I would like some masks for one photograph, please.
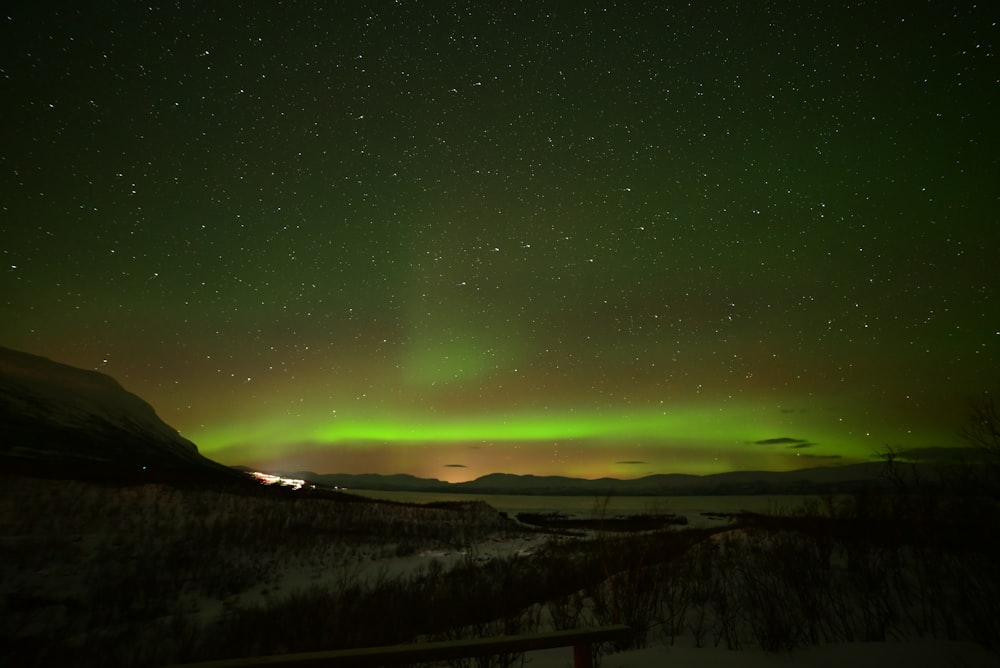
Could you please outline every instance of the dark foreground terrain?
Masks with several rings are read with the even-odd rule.
[[[220,491],[158,484],[111,484],[5,475],[0,483],[0,663],[21,666],[149,666],[212,659],[623,623],[634,628],[634,646],[657,643],[778,651],[834,642],[930,637],[973,641],[994,649],[1000,646],[1000,554],[987,536],[995,520],[953,497],[905,492],[829,497],[788,516],[741,516],[720,530],[678,528],[659,516],[652,525],[636,519],[626,532],[606,526],[573,526],[575,536],[544,532],[509,519],[482,503],[411,505],[364,501],[331,493],[299,493],[260,486]],[[493,657],[485,663],[511,666],[519,657]]]

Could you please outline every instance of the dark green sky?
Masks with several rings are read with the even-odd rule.
[[[52,5],[16,2],[0,16],[2,300],[0,339],[6,345],[113,375],[210,456],[226,463],[334,471],[406,472],[458,480],[493,471],[629,476],[655,472],[798,467],[864,460],[886,446],[918,449],[955,443],[971,397],[996,386],[1000,366],[998,133],[1000,69],[996,53],[999,11],[990,3],[655,2],[427,3],[223,3]]]

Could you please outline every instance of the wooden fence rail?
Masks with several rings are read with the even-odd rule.
[[[223,660],[183,665],[174,668],[234,668],[254,666],[273,668],[370,668],[443,661],[505,653],[513,653],[572,646],[575,668],[593,668],[593,645],[600,642],[611,641],[625,642],[631,636],[631,629],[624,625],[603,626],[541,633],[458,640],[336,650]]]

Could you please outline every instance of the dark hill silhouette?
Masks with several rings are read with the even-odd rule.
[[[242,483],[246,477],[201,455],[193,444],[161,420],[150,405],[125,389],[110,376],[66,365],[35,355],[0,347],[0,454],[5,472],[64,478],[192,482],[196,479]]]

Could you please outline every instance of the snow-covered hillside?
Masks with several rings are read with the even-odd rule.
[[[221,472],[227,469],[199,455],[195,445],[161,420],[150,405],[125,389],[111,377],[97,372],[80,369],[30,354],[0,347],[0,447],[0,456],[38,463],[104,463],[115,466],[154,469],[212,469]]]

